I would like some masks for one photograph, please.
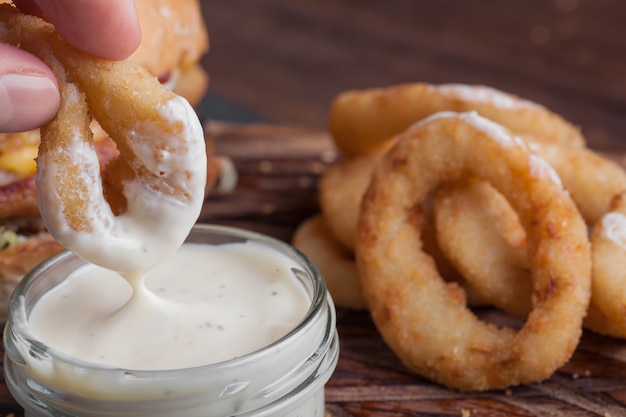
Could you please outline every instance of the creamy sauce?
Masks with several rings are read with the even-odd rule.
[[[520,146],[525,147],[527,146],[521,138],[507,131],[505,127],[482,116],[477,111],[460,112],[446,111],[442,111],[433,114],[416,122],[413,126],[419,126],[438,119],[447,119],[458,118],[470,124],[484,133],[493,140],[508,148],[512,148]]]
[[[291,269],[297,265],[281,253],[259,244],[249,242],[216,246],[188,244],[147,274],[144,282],[137,282],[134,290],[117,274],[93,265],[85,265],[39,300],[29,318],[30,326],[41,341],[63,353],[85,361],[138,370],[178,369],[225,361],[258,350],[285,335],[297,326],[307,312],[310,302],[301,286],[295,281]]]
[[[604,215],[601,221],[602,231],[602,235],[606,238],[612,241],[626,251],[626,215],[619,212],[609,212]]]
[[[511,95],[486,86],[474,86],[459,84],[443,84],[438,86],[432,86],[432,88],[446,95],[470,102],[478,102],[492,105],[499,108],[516,109],[532,108],[539,109],[543,107],[533,102],[515,97]]]
[[[530,158],[530,164],[531,176],[534,178],[544,179],[548,179],[557,184],[563,190],[563,185],[560,177],[554,169],[545,159],[540,156],[531,153]]]

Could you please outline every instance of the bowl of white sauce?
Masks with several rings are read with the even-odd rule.
[[[8,387],[28,417],[51,416],[135,416],[166,417],[278,416],[324,417],[324,387],[337,364],[338,348],[334,306],[318,270],[305,256],[284,242],[249,231],[213,225],[196,225],[179,251],[152,270],[132,280],[84,261],[71,252],[62,252],[45,261],[25,277],[13,294],[4,335],[5,354],[4,371]]]

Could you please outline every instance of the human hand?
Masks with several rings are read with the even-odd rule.
[[[117,60],[127,58],[140,44],[141,34],[134,0],[71,0],[14,0],[13,3],[24,12],[42,17],[54,25],[59,33],[71,44],[82,51],[107,59]],[[0,132],[16,132],[34,129],[49,121],[57,112],[60,98],[56,78],[50,69],[38,58],[24,51],[9,45],[0,43]]]

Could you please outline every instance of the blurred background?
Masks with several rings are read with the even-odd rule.
[[[626,2],[618,0],[360,0],[203,0],[203,10],[210,35],[211,49],[203,62],[210,72],[210,92],[204,107],[205,117],[251,121],[269,121],[325,129],[329,104],[335,95],[347,89],[384,86],[408,82],[485,84],[541,103],[582,128],[590,146],[598,150],[626,150],[626,39]]]

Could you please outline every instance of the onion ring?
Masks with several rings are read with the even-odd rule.
[[[318,214],[306,220],[296,229],[291,244],[310,258],[319,268],[334,302],[337,307],[359,310],[365,309],[365,304],[362,294],[360,281],[354,258],[354,254],[338,243],[331,234],[322,215]]]
[[[454,84],[433,85],[425,83],[409,83],[386,88],[376,88],[347,91],[338,95],[332,102],[329,117],[329,129],[338,148],[347,156],[372,153],[385,146],[389,139],[403,131],[415,122],[439,111],[476,111],[483,116],[503,125],[518,135],[529,135],[539,140],[569,147],[584,147],[585,141],[577,128],[558,115],[538,104],[489,87]]]
[[[610,210],[595,224],[591,235],[592,255],[592,304],[587,320],[588,327],[597,332],[617,337],[626,338],[626,192],[616,196],[611,203]]]
[[[119,272],[141,271],[161,260],[180,245],[197,219],[203,202],[207,168],[204,138],[201,125],[189,103],[164,87],[140,65],[125,61],[113,62],[92,57],[71,47],[59,36],[51,25],[36,17],[25,15],[8,5],[0,9],[0,41],[15,45],[36,55],[54,70],[60,84],[61,102],[59,112],[50,123],[42,127],[36,178],[41,214],[50,233],[61,243],[89,261]],[[90,128],[91,113],[118,146],[119,157],[108,165],[101,181],[100,169]],[[102,244],[109,246],[112,256],[100,260]],[[167,242],[162,252],[155,247],[155,242]],[[129,253],[146,254],[151,256],[129,256]]]
[[[382,157],[382,153],[360,156],[342,160],[333,164],[321,175],[318,185],[318,196],[320,209],[323,214],[327,224],[333,235],[345,248],[353,250],[355,245],[357,222],[361,201],[370,180],[371,174],[376,164]]]
[[[546,379],[569,359],[580,339],[582,323],[590,298],[590,253],[586,225],[553,170],[545,161],[531,153],[526,144],[499,125],[472,112],[460,114],[438,114],[422,121],[401,135],[397,143],[376,168],[362,204],[356,253],[365,298],[375,324],[383,338],[409,369],[447,386],[461,390],[482,390],[505,387]],[[427,256],[423,255],[420,229],[424,220],[423,205],[429,194],[442,184],[470,177],[489,182],[506,197],[517,211],[526,232],[533,279],[533,309],[520,331],[497,327],[482,322],[453,296]]]

